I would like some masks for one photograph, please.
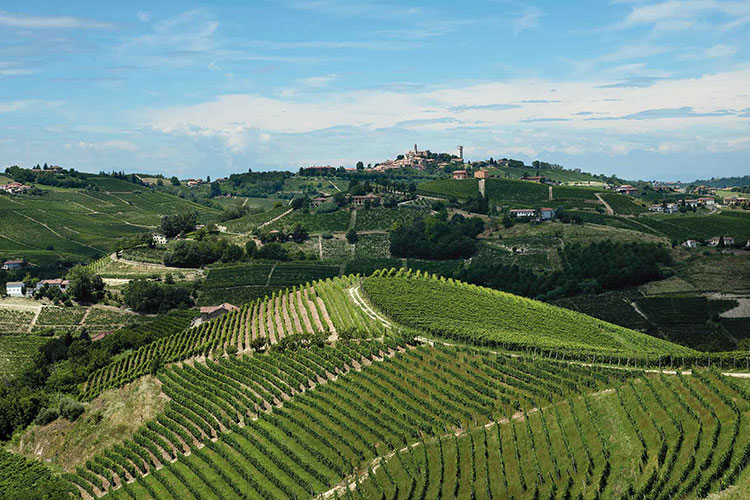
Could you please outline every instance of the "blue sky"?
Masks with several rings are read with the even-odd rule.
[[[461,143],[468,159],[511,157],[529,161],[537,158],[575,168],[633,178],[681,179],[750,174],[750,1],[695,0],[673,1],[546,1],[480,0],[450,1],[300,0],[197,2],[135,2],[70,1],[2,2],[0,13],[0,166],[53,163],[85,171],[118,170],[214,177],[248,169],[292,169],[311,164],[353,165],[358,159],[370,164],[397,155],[417,143],[426,150],[452,151]]]

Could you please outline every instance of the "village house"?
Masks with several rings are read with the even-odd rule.
[[[662,213],[664,212],[664,208],[662,205],[658,204],[654,204],[649,207],[649,211],[657,213]]]
[[[521,179],[524,180],[532,182],[541,183],[543,182],[544,177],[540,176],[528,176]]]
[[[715,206],[715,202],[714,198],[708,197],[702,197],[697,200],[700,204],[702,204],[706,206]]]
[[[24,297],[24,282],[6,282],[6,292],[8,296],[15,297]]]
[[[541,208],[539,212],[540,214],[540,219],[543,221],[549,221],[554,219],[555,215],[555,210],[551,208]]]
[[[152,235],[152,241],[153,241],[155,245],[165,245],[167,244],[167,240],[166,236],[157,233]]]
[[[468,174],[466,170],[457,170],[452,173],[452,178],[455,180],[463,180],[467,179]]]
[[[8,260],[3,263],[2,269],[5,270],[16,270],[20,269],[25,266],[25,261],[23,260]]]
[[[489,171],[485,169],[482,169],[475,172],[474,173],[474,178],[482,179],[486,179],[490,177],[489,172]]]
[[[46,280],[41,280],[36,286],[37,291],[41,289],[45,286],[52,288],[58,288],[62,293],[66,291],[69,284],[69,280],[59,279],[48,279]]]
[[[687,206],[693,208],[693,207],[697,207],[700,203],[697,199],[691,199],[689,200],[683,200],[683,203]]]
[[[509,213],[517,218],[527,218],[536,217],[537,213],[536,209],[511,209]]]
[[[689,239],[682,243],[682,246],[689,248],[697,248],[698,246],[698,242],[695,240],[691,240]]]
[[[365,195],[356,195],[351,197],[351,201],[352,205],[357,206],[364,206],[368,201],[372,206],[376,206],[380,204],[381,198],[380,196],[373,193],[369,193]]]
[[[717,247],[721,244],[722,237],[723,239],[724,246],[734,246],[734,241],[733,237],[727,236],[721,237],[717,236],[712,238],[707,242],[708,246]]]
[[[26,192],[31,189],[31,186],[25,185],[15,182],[16,183],[11,183],[0,186],[0,190],[2,190],[9,194],[21,194]]]
[[[224,303],[217,306],[208,306],[200,308],[200,315],[201,321],[208,321],[233,311],[239,310],[239,308],[229,303]]]
[[[617,187],[615,190],[622,194],[634,196],[639,194],[639,190],[631,185],[624,185]]]
[[[724,199],[724,203],[728,205],[741,205],[747,202],[748,198],[732,196],[734,197],[728,197]]]

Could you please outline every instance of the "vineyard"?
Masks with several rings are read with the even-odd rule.
[[[429,208],[423,209],[415,206],[407,208],[381,208],[363,209],[357,210],[355,229],[358,231],[373,230],[390,230],[395,223],[399,223],[403,226],[408,226],[418,219],[426,216],[430,214]]]
[[[358,306],[349,292],[357,278],[349,276],[331,280],[319,281],[274,293],[269,297],[244,304],[240,309],[194,328],[189,328],[151,343],[95,372],[89,378],[81,395],[86,399],[90,399],[107,389],[124,385],[151,371],[156,364],[174,362],[196,357],[217,359],[226,353],[249,352],[266,344],[274,344],[297,334],[315,335],[320,334],[334,338],[350,336],[355,331],[357,335],[382,336],[384,325]]]
[[[749,407],[746,388],[714,372],[696,372],[693,377],[663,375],[634,378],[607,390],[570,398],[559,404],[545,405],[504,418],[491,425],[470,427],[455,434],[423,440],[416,445],[393,453],[351,486],[356,492],[339,498],[476,498],[556,499],[561,498],[663,499],[701,497],[731,485],[745,469],[750,459],[750,440],[744,435],[747,424],[742,417]]]
[[[341,343],[336,347],[318,347],[182,365],[159,373],[163,389],[172,400],[164,413],[135,433],[132,439],[105,452],[68,477],[90,496],[115,486],[112,498],[308,498],[331,488],[352,474],[366,473],[373,462],[405,446],[446,435],[448,431],[491,422],[522,410],[531,411],[538,403],[557,404],[577,394],[603,392],[611,382],[624,383],[633,373],[621,370],[597,369],[454,350],[446,347],[413,347],[403,339]],[[121,488],[122,481],[134,481]]]
[[[4,380],[20,373],[30,363],[40,347],[47,341],[44,338],[31,335],[0,335],[0,381]]]
[[[397,322],[430,334],[460,341],[494,345],[508,349],[548,349],[572,351],[610,351],[647,354],[657,352],[662,354],[691,355],[694,351],[572,311],[501,292],[430,275],[385,269],[364,280],[363,289],[368,298],[382,311]]]
[[[211,267],[204,282],[199,299],[200,305],[213,305],[225,302],[236,303],[250,302],[281,291],[287,286],[304,284],[312,281],[336,277],[339,273],[339,266],[314,263],[281,263],[243,264]]]

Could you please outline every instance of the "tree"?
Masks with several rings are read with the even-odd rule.
[[[166,312],[170,309],[181,306],[191,306],[193,302],[188,289],[177,285],[160,285],[155,282],[141,278],[130,281],[123,290],[123,298],[125,303],[132,309],[137,312],[146,313]]]
[[[289,235],[294,242],[300,243],[308,239],[308,231],[300,223],[296,223],[293,228],[292,231]]]
[[[210,184],[210,195],[208,195],[212,198],[217,197],[221,195],[221,190],[220,186],[218,182],[214,181],[214,182]]]
[[[99,301],[104,293],[104,283],[101,277],[90,272],[84,267],[79,265],[74,267],[67,273],[67,277],[70,282],[67,291],[69,295],[79,302],[89,303]]]
[[[178,178],[176,176],[172,176],[170,179],[171,184],[174,186],[180,186],[180,182]]]
[[[221,258],[222,262],[236,262],[242,259],[244,255],[243,249],[239,246],[235,244],[230,244],[232,245],[227,246],[223,253]]]
[[[278,260],[285,261],[290,260],[287,250],[278,242],[270,242],[262,246],[257,250],[255,255],[257,259]]]
[[[161,222],[161,228],[164,235],[168,238],[172,238],[184,232],[189,232],[195,230],[198,216],[197,212],[184,212],[176,214],[163,216]]]
[[[360,171],[364,170],[364,165],[362,161],[358,161],[356,164],[356,167],[358,171]]]
[[[254,258],[257,250],[257,245],[255,241],[251,239],[252,240],[248,240],[245,244],[245,253],[247,258],[250,259]]]
[[[354,244],[358,242],[358,234],[354,229],[350,229],[346,234],[346,238],[349,244]]]

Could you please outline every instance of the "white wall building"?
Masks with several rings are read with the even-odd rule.
[[[23,297],[24,293],[23,292],[24,286],[23,282],[7,282],[6,285],[6,292],[8,296],[15,297]]]

